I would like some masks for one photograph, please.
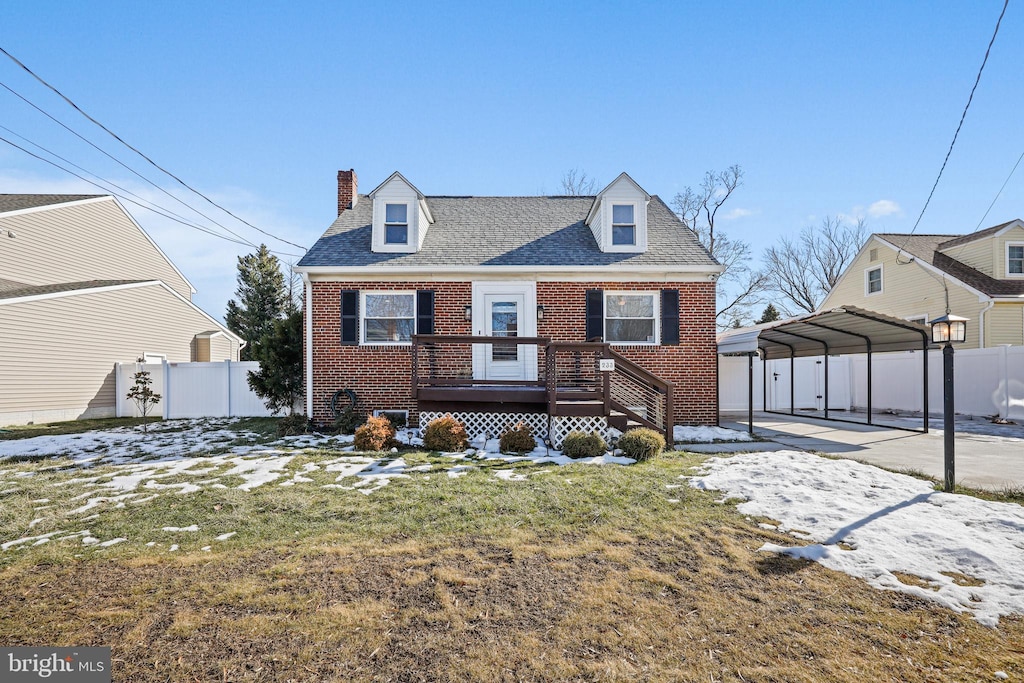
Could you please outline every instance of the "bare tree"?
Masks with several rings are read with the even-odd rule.
[[[838,218],[826,217],[817,228],[808,227],[803,229],[796,241],[784,236],[776,246],[769,247],[764,253],[764,263],[769,282],[769,288],[784,296],[796,311],[814,312],[835,285],[864,242],[867,232],[863,218],[851,225]]]
[[[762,302],[760,296],[765,288],[767,279],[765,274],[751,267],[751,248],[746,242],[729,238],[726,234],[716,229],[716,219],[720,209],[742,183],[743,171],[737,164],[721,172],[707,171],[699,188],[687,187],[673,198],[673,207],[684,225],[691,230],[710,254],[724,266],[725,270],[718,279],[717,294],[718,308],[715,319],[720,328],[743,324],[751,318],[750,311],[751,307]]]
[[[564,195],[573,196],[587,196],[597,194],[597,180],[588,176],[585,171],[573,168],[564,173],[561,180],[561,187]]]

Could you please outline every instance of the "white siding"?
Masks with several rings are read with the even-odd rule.
[[[5,239],[0,254],[0,278],[32,285],[39,285],[96,280],[161,280],[184,297],[191,301],[191,288],[173,266],[112,199],[74,204],[10,216],[0,216],[0,228],[12,231],[18,236],[14,239]]]
[[[192,360],[194,335],[209,329],[211,320],[160,285],[145,286],[0,305],[0,328],[3,332],[4,352],[0,357],[0,424],[113,415],[115,403],[114,362],[134,362],[144,352],[164,354],[170,362]]]
[[[927,315],[929,320],[946,314],[946,302],[940,275],[926,269],[917,262],[905,263],[909,256],[904,252],[897,263],[895,250],[879,241],[873,239],[860,253],[819,308],[825,310],[843,305],[851,305],[903,318]],[[966,289],[953,280],[946,278],[951,313],[969,318],[965,348],[977,348],[979,344],[979,327],[981,310],[984,306],[976,294]],[[865,294],[865,272],[880,265],[883,269],[883,292],[870,295]],[[870,261],[870,249],[878,247],[877,261]]]

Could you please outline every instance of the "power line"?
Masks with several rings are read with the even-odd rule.
[[[220,223],[182,200],[112,155],[59,120],[1,81],[0,87],[2,87],[72,134],[162,193],[238,238],[244,241],[255,248],[255,244]],[[54,156],[60,158],[56,153],[45,150]],[[31,143],[41,149],[45,149],[35,143]]]
[[[55,87],[34,72],[27,66],[0,46],[0,51],[23,69],[39,82],[57,95],[83,116],[141,157],[150,164],[179,183],[184,187],[247,226],[267,236],[305,251],[305,247],[272,234],[256,226],[235,214],[188,184],[176,175],[158,164],[138,149],[128,143],[108,128],[87,113]]]
[[[1,136],[0,141],[5,143],[39,160],[51,165],[120,199],[173,221],[227,241],[244,246],[253,246],[252,244],[214,232],[204,227],[182,220],[164,209],[149,206],[113,191],[101,184],[91,180],[51,160],[36,154]],[[292,253],[272,252],[285,256],[299,256]]]
[[[961,117],[946,155],[929,195],[910,233],[904,242],[904,246],[917,229],[932,198],[952,152],[972,101],[975,92],[980,82],[981,76],[986,64],[1010,0],[1004,0],[1004,4],[998,19],[992,36],[986,49],[985,54]],[[899,263],[899,257],[902,247],[897,254],[897,263]]]
[[[111,186],[116,188],[140,201],[150,205],[144,208],[156,207],[162,211],[181,220],[184,223],[189,224],[185,217],[146,199],[134,192],[114,182],[88,170],[64,157],[4,126],[0,124],[0,129],[7,132],[12,135],[59,160]],[[246,242],[251,246],[256,246],[251,243]]]
[[[1024,152],[1022,152],[1015,164],[983,215],[975,229],[975,232],[978,231],[996,202],[999,198],[1020,164],[1023,159],[1024,161]]]

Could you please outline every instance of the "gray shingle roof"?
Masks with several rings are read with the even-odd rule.
[[[1024,281],[996,279],[938,250],[959,244],[994,233],[1006,225],[1005,224],[967,235],[917,235],[882,233],[876,235],[916,258],[935,267],[951,276],[989,296],[1015,296],[1024,294]]]
[[[355,208],[344,211],[300,261],[299,266],[375,267],[467,266],[714,266],[718,264],[664,203],[655,195],[648,205],[648,250],[644,253],[602,253],[585,221],[595,197],[540,196],[536,197],[475,197],[429,196],[425,198],[436,222],[429,227],[421,250],[411,254],[375,253],[371,252],[372,200],[361,194]]]
[[[24,285],[19,288],[0,290],[0,299],[6,299],[83,290],[151,281],[147,280],[94,280],[88,281],[39,285]]]
[[[0,213],[63,203],[99,197],[105,195],[80,195],[58,194],[0,194]]]

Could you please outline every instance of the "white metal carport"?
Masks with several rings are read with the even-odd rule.
[[[830,355],[865,353],[867,358],[867,423],[872,425],[872,353],[922,350],[923,404],[923,431],[928,433],[928,348],[931,342],[928,328],[922,324],[851,306],[843,307],[750,327],[729,330],[718,335],[718,351],[720,355],[748,357],[748,429],[753,434],[753,358],[757,354],[763,361],[790,358],[790,415],[795,414],[793,371],[795,357],[824,356],[824,416],[826,420],[850,421],[829,417],[828,386],[828,360]]]

